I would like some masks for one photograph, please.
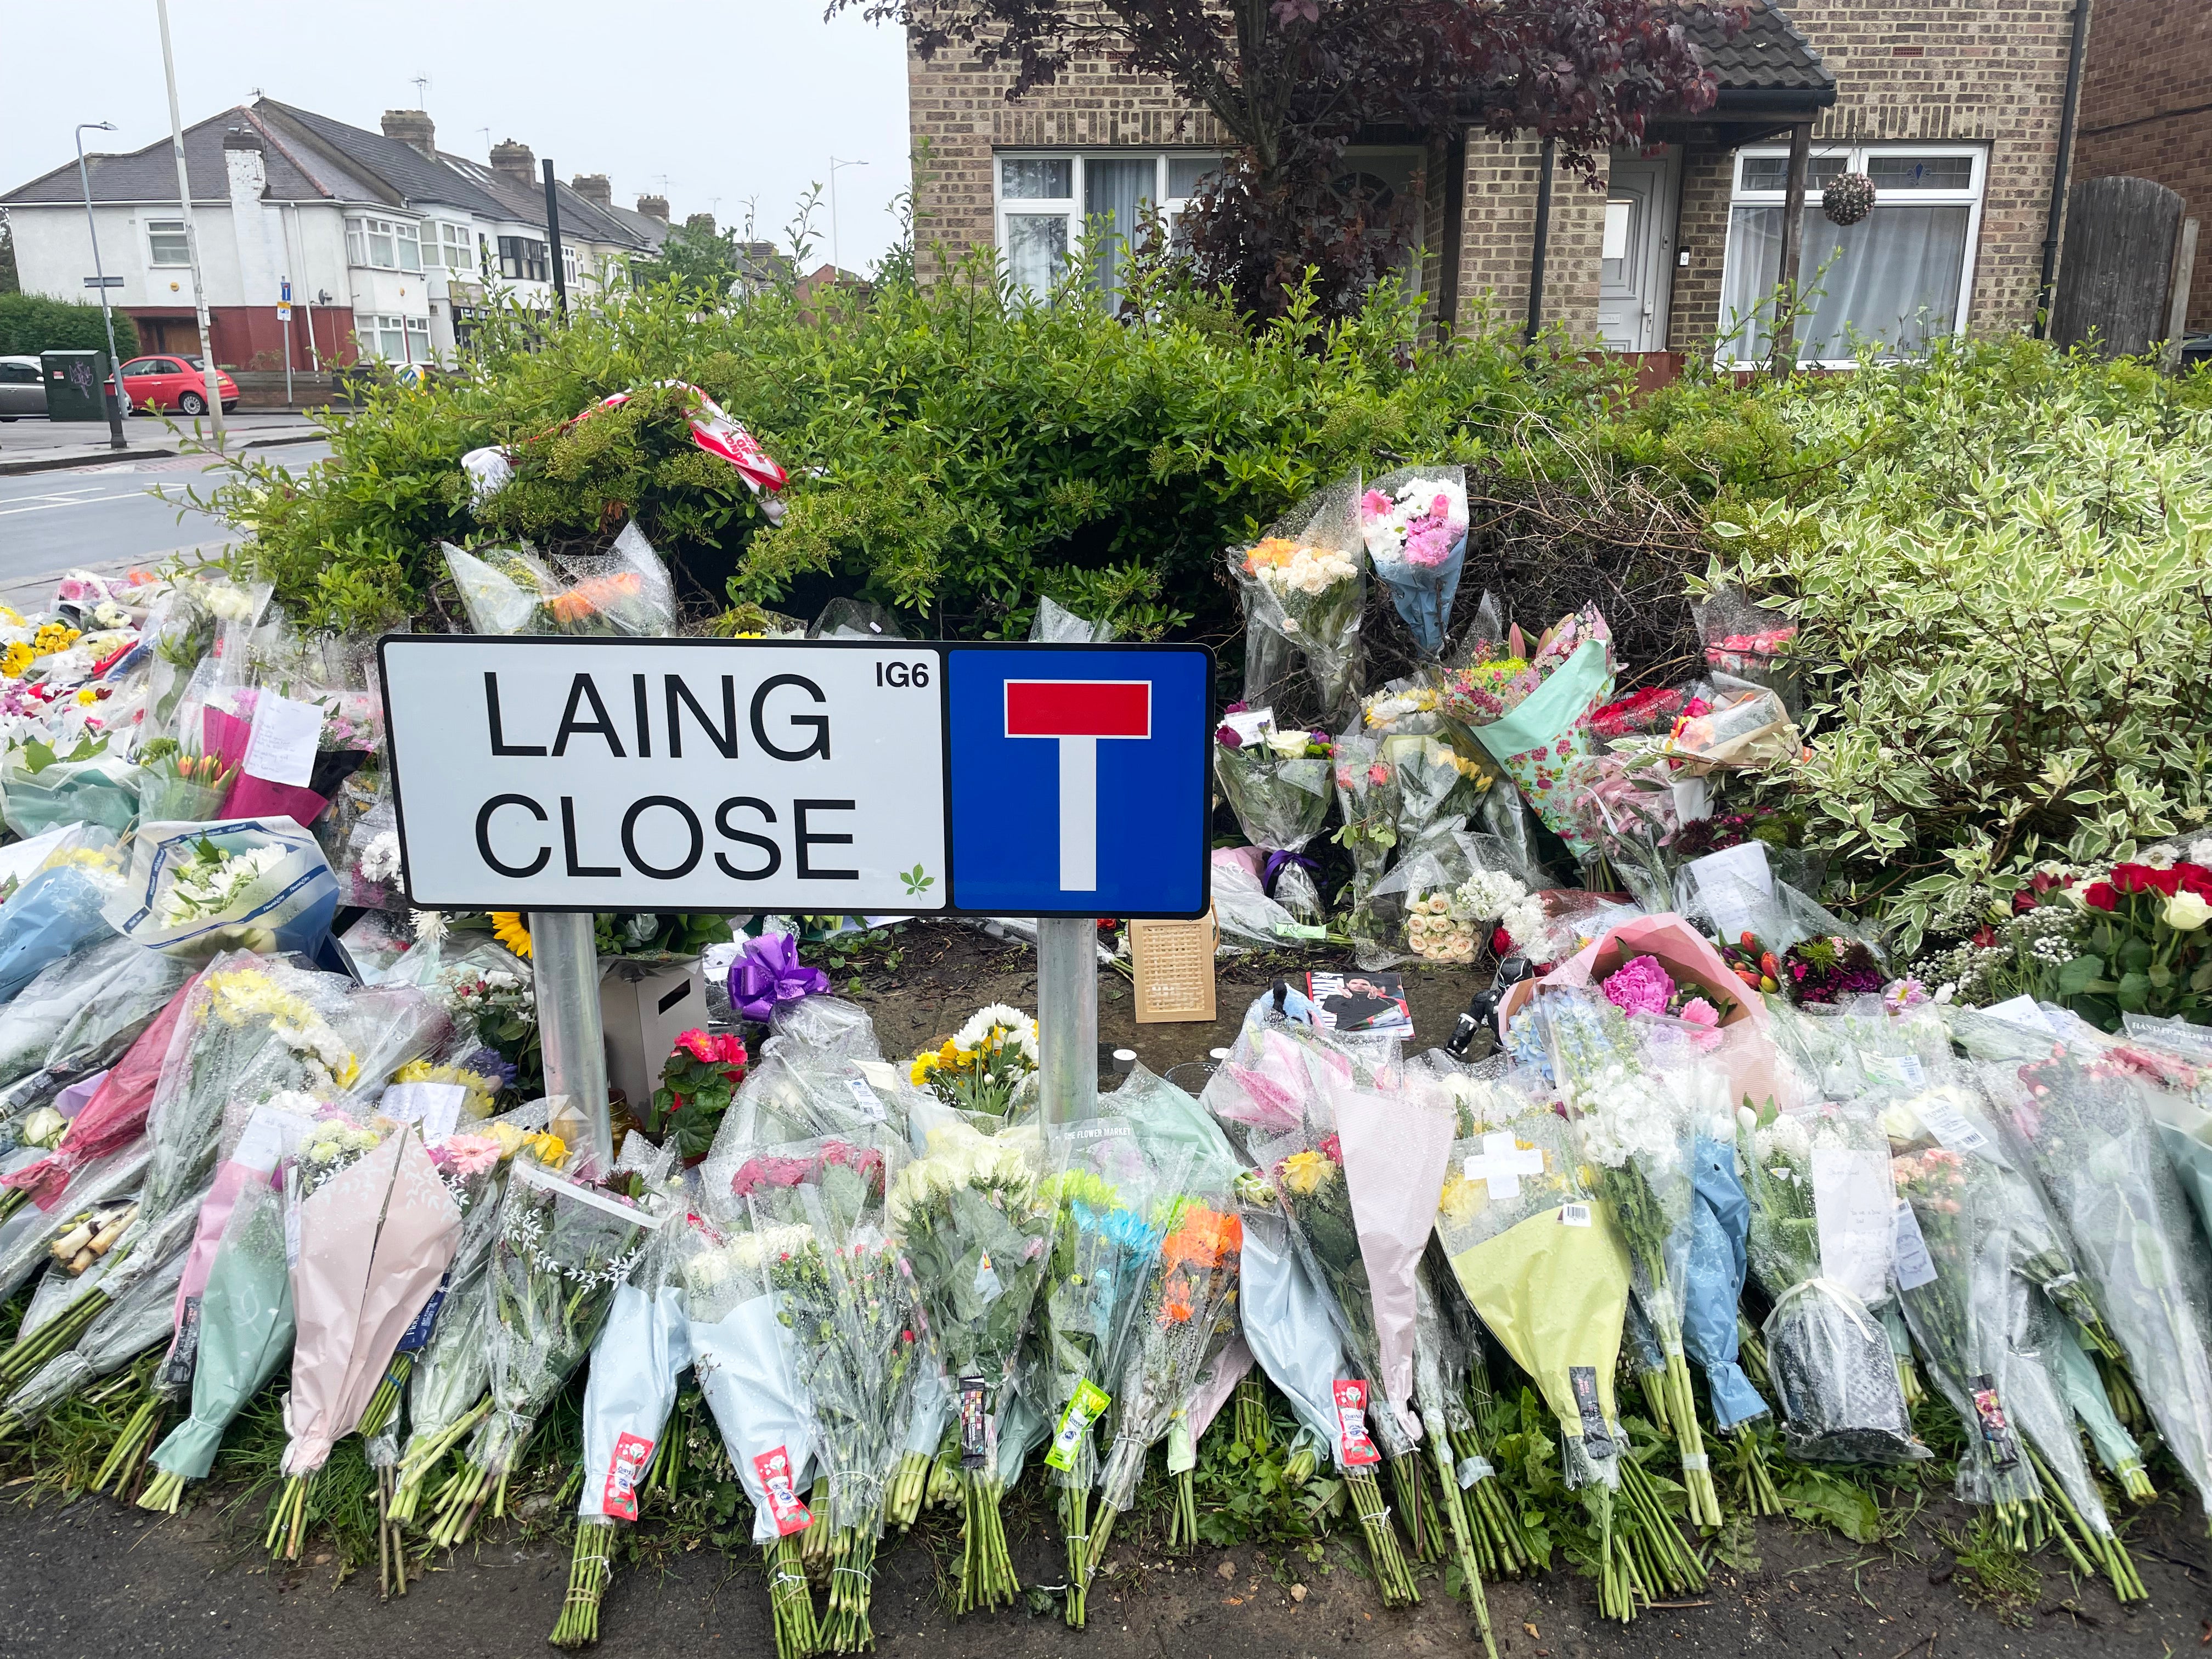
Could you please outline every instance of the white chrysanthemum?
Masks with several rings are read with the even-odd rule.
[[[393,879],[399,872],[401,859],[398,839],[396,830],[385,830],[374,836],[362,851],[359,862],[360,872],[363,878],[373,883],[382,883]]]
[[[1013,1046],[1034,1064],[1038,1055],[1036,1021],[1021,1011],[1006,1005],[989,1005],[977,1011],[953,1037],[957,1047],[971,1051],[978,1049],[995,1026],[1006,1031]]]

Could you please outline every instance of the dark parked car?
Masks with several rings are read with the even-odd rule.
[[[44,417],[47,412],[46,397],[41,374],[41,362],[36,356],[0,356],[0,421],[11,421],[25,416]]]

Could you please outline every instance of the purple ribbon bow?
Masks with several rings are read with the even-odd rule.
[[[1296,853],[1277,850],[1268,853],[1261,875],[1262,892],[1272,897],[1277,883],[1284,870],[1291,866],[1302,866],[1318,873],[1320,867],[1315,860]]]
[[[799,963],[796,936],[782,933],[766,933],[744,941],[742,953],[732,962],[728,978],[732,1010],[740,1017],[757,1022],[768,1022],[776,1005],[830,990],[830,981],[824,971]]]

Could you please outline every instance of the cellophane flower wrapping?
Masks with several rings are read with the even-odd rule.
[[[1631,1256],[1605,1206],[1582,1176],[1584,1161],[1573,1127],[1553,1110],[1543,1080],[1502,1056],[1445,1078],[1455,1098],[1457,1132],[1436,1219],[1437,1235],[1458,1284],[1487,1330],[1535,1382],[1561,1428],[1569,1483],[1617,1485],[1619,1455],[1626,1448],[1614,1399],[1614,1382],[1630,1296]]]
[[[1053,1161],[1060,1170],[1048,1184],[1055,1218],[1050,1255],[1038,1304],[1042,1402],[1056,1428],[1068,1419],[1084,1383],[1109,1395],[1118,1388],[1158,1260],[1179,1185],[1156,1177],[1126,1119],[1103,1115],[1066,1127]],[[1057,1440],[1047,1471],[1052,1484],[1087,1488],[1098,1481],[1097,1413],[1089,1426],[1063,1449]],[[1188,1161],[1178,1159],[1176,1178]]]
[[[1316,493],[1276,522],[1257,544],[1230,553],[1230,568],[1243,598],[1246,617],[1245,702],[1254,707],[1273,706],[1286,724],[1307,722],[1333,726],[1349,714],[1358,696],[1360,623],[1365,599],[1364,564],[1356,516],[1359,488],[1357,476]]]
[[[928,1322],[956,1389],[966,1380],[980,1391],[981,1420],[973,1427],[989,1445],[1000,1395],[1013,1381],[1046,1270],[1055,1220],[1046,1187],[1045,1148],[1035,1128],[1007,1128],[988,1134],[942,1107],[917,1109],[911,1120],[921,1151],[896,1174],[888,1197],[890,1231],[903,1242]]]
[[[664,1203],[638,1206],[561,1177],[527,1154],[516,1158],[501,1206],[499,1225],[489,1268],[489,1318],[485,1326],[492,1409],[470,1441],[470,1465],[495,1477],[506,1475],[543,1412],[592,1348],[618,1286],[635,1266],[647,1235],[659,1225],[666,1212]]]
[[[665,637],[677,631],[673,583],[664,562],[634,521],[625,526],[607,553],[595,556],[553,554],[553,566],[568,578],[568,586],[545,598],[543,611],[544,632],[584,636]]]
[[[412,1126],[400,1126],[341,1172],[308,1191],[299,1164],[288,1176],[287,1204],[296,1209],[297,1249],[291,1265],[297,1337],[284,1417],[289,1436],[283,1471],[293,1478],[319,1471],[337,1441],[356,1427],[401,1339],[438,1286],[457,1251],[462,1214]]]
[[[58,1193],[23,1205],[0,1224],[0,1296],[10,1296],[50,1260],[49,1245],[69,1228],[70,1219],[89,1208],[125,1200],[143,1185],[153,1150],[143,1136],[71,1171]]]
[[[1407,625],[1422,657],[1435,659],[1443,651],[1465,557],[1468,519],[1464,468],[1455,465],[1413,467],[1390,472],[1371,482],[1359,495],[1358,529],[1377,578],[1389,586],[1394,606]]]
[[[691,1365],[690,1322],[684,1271],[690,1258],[707,1249],[705,1235],[685,1217],[672,1217],[652,1237],[635,1270],[615,1290],[607,1317],[589,1358],[582,1416],[584,1476],[577,1509],[580,1518],[634,1521],[638,1517],[638,1495],[675,1406],[680,1376]]]
[[[149,1455],[159,1470],[189,1480],[204,1479],[211,1468],[223,1435],[238,1412],[271,1379],[292,1352],[295,1328],[282,1200],[266,1179],[243,1190],[231,1210],[201,1298],[196,1358],[191,1370],[190,1412]]]
[[[120,884],[120,855],[111,831],[88,827],[69,836],[0,906],[0,1000],[11,1000],[47,967],[110,939],[114,932],[103,912],[116,897]]]
[[[76,744],[62,759],[35,758],[28,746],[9,750],[0,759],[0,817],[17,836],[28,840],[59,825],[82,823],[100,826],[118,836],[129,828],[138,811],[137,767],[121,752],[121,744],[89,738]]]
[[[544,606],[562,586],[533,550],[484,547],[467,552],[448,543],[441,544],[447,570],[455,585],[472,631],[482,635],[514,635],[553,631],[544,624]]]
[[[1717,1426],[1725,1432],[1771,1412],[1739,1364],[1739,1307],[1747,1272],[1750,1206],[1737,1173],[1733,1120],[1723,1085],[1717,1091],[1702,1077],[1698,1079],[1704,1109],[1694,1115],[1691,1162],[1694,1202],[1684,1328],[1685,1347],[1706,1376],[1710,1403]]]
[[[1443,680],[1441,709],[1455,734],[1486,752],[1514,782],[1530,807],[1580,858],[1594,854],[1578,805],[1589,758],[1605,749],[1590,730],[1590,718],[1612,698],[1614,672],[1609,629],[1595,608],[1588,606],[1556,622],[1526,659],[1515,656],[1486,657],[1449,671]]]
[[[708,1226],[702,1248],[689,1255],[684,1271],[690,1349],[697,1382],[724,1440],[725,1449],[754,1508],[753,1541],[768,1546],[814,1524],[803,1500],[815,1461],[811,1412],[799,1379],[795,1334],[782,1320],[767,1276],[769,1264],[785,1251],[811,1243],[811,1233],[739,1231],[726,1234]]]
[[[1738,1145],[1745,1191],[1750,1200],[1748,1270],[1772,1305],[1763,1328],[1769,1374],[1781,1415],[1780,1434],[1795,1455],[1808,1461],[1895,1462],[1922,1461],[1929,1455],[1913,1435],[1890,1342],[1871,1310],[1890,1294],[1895,1200],[1886,1139],[1869,1109],[1834,1102],[1784,1114],[1771,1100],[1758,1109],[1738,1107]]]
[[[2212,1237],[2212,1030],[2178,1019],[2127,1012],[2122,1021],[2131,1049],[2142,1054],[2142,1071],[2151,1087],[2145,1101],[2156,1122],[2159,1139],[2208,1238]]]
[[[179,1239],[164,1254],[159,1264],[134,1279],[94,1321],[74,1347],[49,1359],[0,1401],[0,1411],[19,1425],[39,1422],[59,1403],[82,1391],[87,1385],[124,1368],[148,1349],[166,1342],[171,1334],[175,1288],[185,1266],[185,1241]]]
[[[1903,1311],[1929,1376],[1959,1416],[1966,1440],[1955,1480],[1961,1501],[2012,1507],[2040,1498],[2043,1487],[2012,1424],[2018,1384],[2008,1379],[2014,1304],[2014,1279],[2050,1285],[2087,1310],[2073,1261],[2032,1182],[2011,1165],[1974,1090],[1948,1080],[1919,1094],[1894,1097],[1882,1115],[1893,1150],[1893,1171],[1926,1253],[1926,1267],[1917,1273],[1907,1252],[1900,1251],[1898,1279]],[[1927,1125],[1932,1116],[1945,1130],[1941,1139]]]
[[[1127,1510],[1133,1503],[1150,1449],[1165,1437],[1196,1389],[1219,1313],[1237,1291],[1243,1233],[1242,1220],[1225,1187],[1183,1191],[1170,1200],[1162,1219],[1166,1231],[1149,1273],[1108,1420],[1111,1445],[1098,1477],[1102,1500],[1113,1510]]]
[[[1249,708],[1234,707],[1216,734],[1213,752],[1215,774],[1249,842],[1272,854],[1297,854],[1322,830],[1331,799],[1330,762],[1332,740],[1326,732],[1279,726],[1272,708]],[[1287,891],[1278,889],[1287,908],[1307,921],[1319,919],[1319,902],[1310,879],[1300,875]]]
[[[190,975],[189,968],[122,939],[112,939],[49,964],[0,1012],[0,1117],[38,1102],[111,1066],[126,1052],[174,997]]]
[[[1349,856],[1354,871],[1350,899],[1355,912],[1364,909],[1377,885],[1398,842],[1400,788],[1397,769],[1385,756],[1380,741],[1352,732],[1336,739],[1334,770],[1341,823],[1334,838]],[[1371,933],[1375,926],[1355,918],[1352,925],[1356,933],[1364,925]]]
[[[1266,1200],[1241,1205],[1242,1243],[1239,1297],[1244,1339],[1260,1366],[1288,1401],[1302,1426],[1301,1440],[1325,1451],[1334,1468],[1346,1469],[1346,1448],[1334,1399],[1335,1383],[1350,1374],[1328,1297],[1291,1238],[1289,1224],[1268,1190]]]
[[[313,835],[288,818],[240,818],[206,823],[143,824],[131,843],[129,873],[105,910],[112,929],[146,946],[195,961],[228,949],[313,956],[327,933],[338,898],[337,881]]]
[[[1784,612],[1755,601],[1740,588],[1724,586],[1711,590],[1703,600],[1693,602],[1692,611],[1710,670],[1769,689],[1794,712],[1800,700],[1796,623]]]
[[[799,1379],[812,1413],[814,1438],[830,1479],[827,1506],[816,1517],[840,1532],[878,1533],[888,1483],[903,1450],[921,1368],[921,1324],[914,1276],[884,1228],[885,1188],[902,1150],[894,1133],[880,1127],[873,1138],[817,1140],[771,1150],[756,1159],[752,1174],[740,1176],[756,1235],[790,1237],[799,1241],[766,1258],[766,1273],[782,1319],[793,1334]]]
[[[2057,1043],[2048,1058],[2021,1066],[1990,1064],[1980,1068],[1985,1087],[2064,1223],[2080,1270],[2136,1376],[2144,1380],[2143,1399],[2169,1450],[2188,1474],[2209,1513],[2212,1506],[2212,1279],[2180,1185],[2158,1140],[2142,1089],[2127,1068],[2084,1045]]]

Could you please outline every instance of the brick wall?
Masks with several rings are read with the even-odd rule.
[[[1982,334],[2018,330],[2033,320],[2073,0],[1922,0],[1891,7],[1859,0],[1793,0],[1789,12],[1839,79],[1839,100],[1816,129],[1816,142],[1930,141],[1986,143],[1990,155],[1969,323]],[[938,269],[933,243],[956,255],[992,240],[992,153],[994,147],[1220,146],[1225,139],[1211,115],[1182,104],[1162,82],[1115,72],[1102,55],[1078,64],[1057,85],[1012,103],[1004,95],[1010,77],[946,54],[930,64],[909,57],[910,124],[926,158],[917,163],[918,234],[924,271]],[[1462,326],[1483,313],[1516,327],[1525,312],[1539,152],[1534,141],[1506,143],[1475,133],[1468,137],[1460,281]],[[1694,350],[1717,334],[1729,177],[1727,153],[1692,151],[1683,157],[1679,240],[1691,251],[1691,266],[1674,271],[1669,345]],[[1544,316],[1583,339],[1595,334],[1603,197],[1563,173],[1555,183]],[[1438,202],[1429,203],[1425,278],[1437,276],[1443,243]],[[2204,9],[2204,0],[2100,0],[2106,5]]]
[[[2198,252],[2191,287],[2190,324],[2192,331],[2212,331],[2212,7],[2203,0],[2098,0],[2094,14],[2076,138],[2074,177],[2136,176],[2154,179],[2184,197],[2186,214],[2200,222]]]
[[[945,52],[927,64],[909,51],[909,123],[917,149],[915,187],[918,270],[927,276],[973,247],[990,246],[994,237],[992,156],[997,148],[1225,147],[1224,135],[1212,113],[1184,104],[1164,81],[1117,72],[1102,53],[1080,57],[1054,86],[1012,101],[1006,95],[1013,76],[1005,69],[981,67],[967,54]]]

